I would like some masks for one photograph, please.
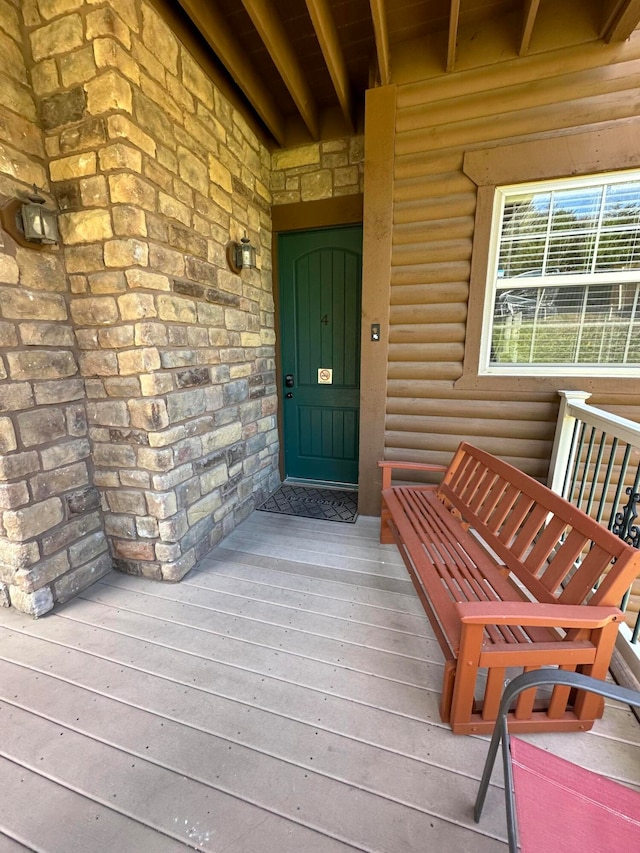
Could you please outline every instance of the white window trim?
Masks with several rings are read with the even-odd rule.
[[[550,190],[582,188],[597,185],[623,183],[640,179],[640,170],[613,171],[576,177],[524,182],[495,187],[489,236],[489,241],[479,354],[478,375],[488,377],[588,377],[637,379],[640,375],[640,365],[619,365],[586,363],[536,364],[516,363],[490,363],[495,298],[498,290],[514,286],[510,283],[499,288],[498,269],[498,258],[505,202],[509,195],[515,193],[539,193]],[[523,277],[518,281],[518,287],[538,287],[546,285],[560,286],[577,285],[582,286],[615,283],[627,283],[631,279],[640,281],[640,270],[633,270],[631,275],[625,271],[593,274],[572,274],[551,276]]]

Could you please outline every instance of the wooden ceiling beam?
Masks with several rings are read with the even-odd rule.
[[[519,51],[519,55],[522,56],[528,53],[534,27],[540,4],[540,0],[525,0],[524,7],[523,24],[522,33]]]
[[[370,4],[375,40],[377,60],[380,81],[381,85],[388,85],[391,79],[390,58],[390,52],[385,0],[370,0]]]
[[[181,5],[187,13],[217,56],[245,95],[280,146],[285,144],[285,121],[271,96],[224,17],[211,0],[204,4],[201,0],[180,0]]]
[[[250,17],[291,96],[305,124],[314,140],[319,139],[319,125],[317,108],[302,68],[297,58],[281,20],[270,0],[242,0],[243,5]]]
[[[446,68],[446,72],[452,72],[455,66],[460,10],[460,6],[461,0],[451,0],[450,11],[448,41]]]
[[[622,41],[628,39],[640,23],[640,0],[619,0],[621,1],[614,5],[605,23],[602,36],[607,43]]]
[[[327,0],[306,0],[307,9],[311,18],[318,41],[334,87],[342,113],[352,133],[354,129],[351,104],[351,93],[346,64],[337,29],[328,4]]]

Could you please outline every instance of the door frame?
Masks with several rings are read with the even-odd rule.
[[[348,196],[311,202],[304,202],[273,206],[272,211],[272,242],[273,288],[275,316],[275,328],[279,330],[281,326],[280,287],[278,249],[278,235],[283,233],[312,230],[349,225],[363,225],[363,194]],[[276,380],[278,391],[278,407],[277,418],[279,441],[279,465],[280,479],[284,480],[284,416],[282,392],[283,380],[281,343],[279,333],[275,349],[276,371]],[[362,402],[362,390],[359,401]]]

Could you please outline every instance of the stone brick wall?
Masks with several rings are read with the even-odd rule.
[[[271,190],[274,205],[311,201],[363,193],[364,161],[364,138],[360,136],[352,137],[309,144],[295,148],[274,151],[272,157]]]
[[[38,615],[50,609],[55,601],[64,601],[107,571],[111,566],[97,492],[93,487],[83,379],[79,372],[75,338],[69,314],[69,281],[65,270],[63,253],[57,249],[41,251],[16,245],[12,238],[0,231],[0,603]],[[4,0],[0,13],[0,79],[3,95],[0,110],[0,206],[37,185],[46,192],[48,188],[46,153],[27,69],[21,13],[29,14],[29,3],[21,4],[20,0]]]
[[[29,460],[66,472],[64,496],[20,491],[24,516],[43,519],[55,530],[74,511],[100,521],[100,511],[90,501],[89,477],[77,482],[90,452],[113,564],[121,570],[165,580],[179,580],[215,542],[228,532],[278,483],[273,301],[271,275],[270,154],[150,6],[142,0],[11,0],[11,9],[23,11],[26,39],[23,89],[30,78],[43,135],[36,130],[33,99],[26,119],[38,148],[28,160],[40,186],[49,184],[59,206],[63,251],[47,254],[26,250],[33,274],[28,283],[15,260],[8,262],[6,275],[18,306],[28,305],[23,286],[40,287],[38,316],[50,321],[38,331],[42,355],[36,362],[18,351],[33,325],[28,307],[12,307],[15,322],[2,327],[16,390],[6,399],[8,452],[20,457],[10,472],[12,481],[36,475]],[[225,244],[246,232],[258,250],[258,269],[233,275],[226,266]],[[23,417],[21,410],[29,408],[36,372],[50,383],[37,401],[51,404],[49,420]],[[5,512],[3,532],[11,554],[16,548],[9,536],[25,537],[25,528]],[[13,170],[25,157],[15,147],[6,158]],[[52,581],[53,598],[64,598],[63,579]],[[29,559],[38,569],[47,553],[29,551]],[[46,437],[50,456],[30,449]],[[30,528],[38,543],[46,533]]]

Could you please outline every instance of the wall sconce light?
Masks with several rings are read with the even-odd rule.
[[[245,231],[245,235],[241,239],[241,243],[231,242],[227,244],[226,251],[227,261],[230,268],[234,273],[239,273],[243,269],[251,269],[256,268],[256,249],[251,244]]]
[[[21,215],[25,239],[30,242],[45,244],[57,244],[59,240],[56,211],[44,207],[46,200],[39,193],[34,184],[34,193],[28,196],[28,202],[21,205]]]
[[[27,200],[16,198],[8,202],[0,211],[0,221],[5,231],[20,245],[35,248],[35,244],[41,247],[57,244],[60,240],[57,223],[57,212],[44,206],[46,201],[34,184],[33,193],[27,196]]]

